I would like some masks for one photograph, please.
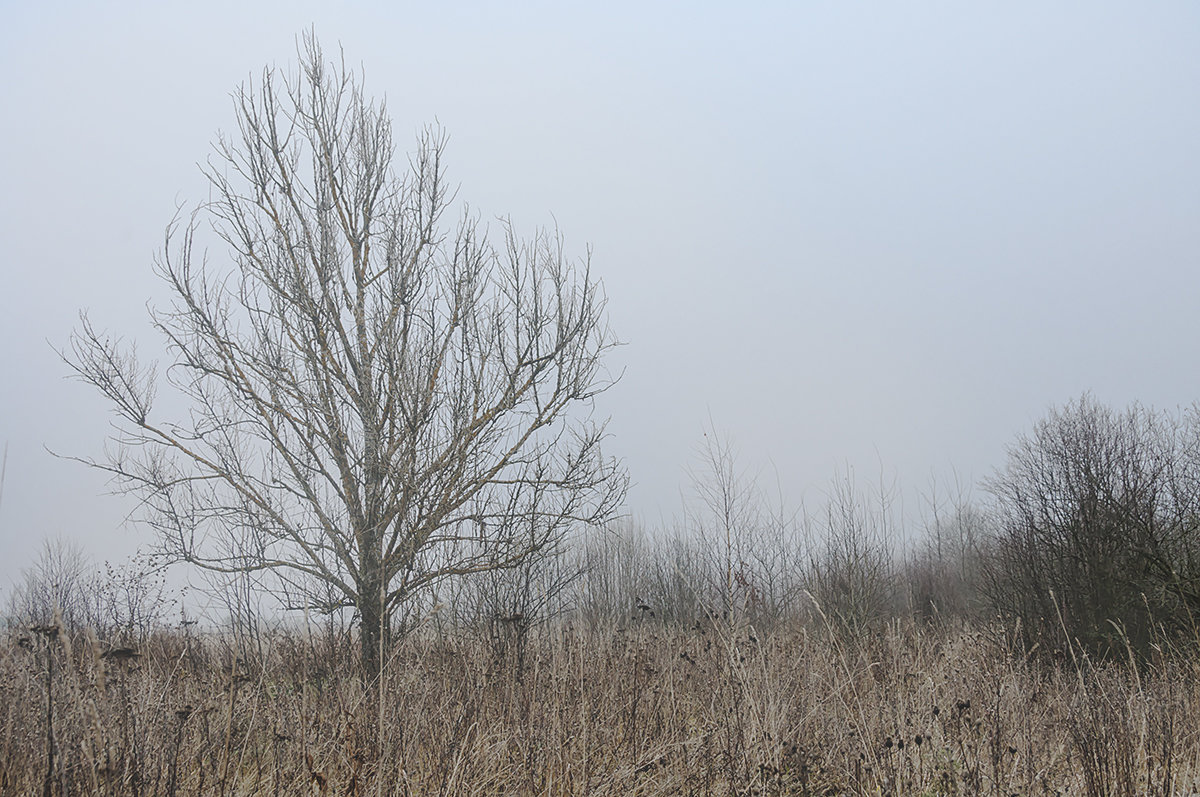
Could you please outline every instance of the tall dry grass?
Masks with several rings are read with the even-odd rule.
[[[413,633],[397,647],[378,686],[361,683],[354,647],[345,636],[292,633],[271,635],[260,659],[239,658],[232,639],[162,632],[129,649],[106,648],[86,636],[13,635],[0,651],[0,794],[259,795],[504,795],[1189,794],[1200,788],[1200,669],[1192,651],[1167,647],[1150,662],[1092,662],[1082,655],[1043,658],[1022,652],[1002,629],[945,630],[895,622],[858,637],[832,631],[818,619],[762,633],[749,625],[718,622],[675,628],[643,621],[595,628],[565,623],[533,630],[520,653],[471,634]],[[52,759],[47,756],[47,719],[52,719]],[[54,663],[49,697],[47,663]]]

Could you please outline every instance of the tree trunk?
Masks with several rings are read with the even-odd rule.
[[[363,577],[359,585],[359,611],[361,622],[360,640],[361,644],[361,661],[364,679],[369,683],[376,682],[381,673],[385,652],[389,649],[390,625],[389,617],[382,604],[382,570],[376,557],[368,557],[368,561],[364,562]]]

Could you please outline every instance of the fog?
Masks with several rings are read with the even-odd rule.
[[[110,496],[102,474],[55,455],[99,457],[112,430],[108,408],[58,357],[84,308],[98,325],[158,351],[146,307],[170,299],[151,268],[172,216],[208,196],[198,165],[234,120],[230,93],[269,64],[288,65],[304,29],[363,69],[367,92],[387,99],[401,151],[434,120],[449,133],[449,175],[482,218],[510,217],[520,232],[555,224],[577,256],[591,248],[593,272],[605,282],[611,325],[625,344],[609,361],[622,378],[596,407],[611,419],[608,451],[624,460],[634,481],[628,512],[651,526],[669,522],[689,489],[688,469],[709,427],[732,441],[743,467],[791,505],[818,500],[839,470],[899,485],[910,504],[934,482],[971,484],[1003,463],[1006,444],[1052,407],[1090,391],[1100,402],[1174,408],[1200,400],[1200,313],[1200,5],[1182,2],[1148,5],[1089,3],[758,4],[750,9],[708,4],[480,4],[206,3],[184,9],[155,4],[11,3],[0,36],[0,446],[8,446],[0,514],[0,590],[28,566],[45,538],[75,539],[99,559],[121,559],[151,541],[127,498]]]

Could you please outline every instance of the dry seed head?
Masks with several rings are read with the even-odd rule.
[[[101,645],[93,628],[89,627],[85,632],[88,644],[88,648],[91,653],[94,684],[98,693],[103,697],[105,693],[106,686],[102,661]]]

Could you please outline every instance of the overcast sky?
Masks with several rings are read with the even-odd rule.
[[[1006,444],[1054,406],[1090,391],[1103,403],[1176,409],[1200,398],[1200,3],[619,3],[162,3],[4,2],[0,43],[0,445],[9,447],[0,511],[0,590],[28,564],[47,535],[77,539],[99,558],[120,559],[148,541],[137,525],[123,525],[129,501],[107,496],[102,476],[46,452],[98,456],[110,431],[108,409],[56,357],[85,307],[96,324],[154,347],[145,307],[168,298],[150,268],[176,207],[208,196],[199,169],[218,131],[234,125],[230,92],[265,66],[293,62],[297,35],[308,27],[364,70],[367,93],[386,96],[402,148],[433,119],[450,133],[449,176],[483,217],[508,215],[522,231],[556,223],[575,254],[592,245],[594,273],[604,280],[613,328],[627,344],[611,360],[626,376],[599,404],[612,418],[609,451],[625,460],[634,481],[629,510],[652,525],[676,513],[708,421],[736,445],[743,466],[781,488],[790,503],[817,501],[838,469],[885,475],[918,492],[933,478],[973,482],[1003,463]]]

